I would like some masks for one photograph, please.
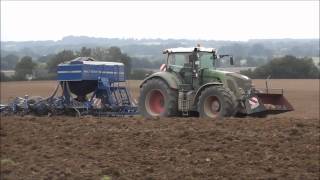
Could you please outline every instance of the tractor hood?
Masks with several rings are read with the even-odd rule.
[[[240,88],[241,88],[246,92],[252,88],[252,80],[248,77],[244,75],[237,73],[227,73],[226,75],[227,79],[226,77],[227,81],[226,79],[228,85],[230,85],[231,81],[235,82],[237,87]]]
[[[252,80],[248,77],[244,75],[237,73],[228,71],[218,70],[212,70],[219,74],[224,75],[232,76],[240,79],[245,80],[251,81]]]
[[[242,74],[226,71],[214,69],[211,69],[204,73],[204,78],[212,79],[212,77],[218,78],[220,80],[232,90],[236,91],[237,92],[239,88],[244,89],[242,90],[247,91],[251,89],[252,85],[252,80],[246,76],[242,75]]]
[[[216,76],[222,80],[227,76],[232,77],[238,79],[242,81],[246,81],[248,83],[249,81],[251,85],[251,81],[252,82],[250,78],[244,75],[238,73],[227,71],[220,70],[214,69],[215,70],[211,69],[210,70],[210,75],[214,75]]]

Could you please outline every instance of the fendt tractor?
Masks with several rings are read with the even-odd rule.
[[[218,70],[217,65],[223,60],[233,65],[233,56],[229,55],[219,55],[215,49],[211,48],[198,47],[192,48],[177,48],[167,49],[162,52],[166,55],[166,63],[161,66],[160,71],[147,76],[140,85],[139,110],[142,115],[146,117],[166,116],[199,116],[205,118],[215,118],[235,116],[244,116],[248,115],[255,116],[264,116],[271,113],[280,113],[294,110],[292,106],[283,95],[283,89],[269,89],[268,86],[264,89],[256,89],[253,85],[252,80],[246,76],[237,73]]]

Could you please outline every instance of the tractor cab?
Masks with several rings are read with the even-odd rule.
[[[210,71],[215,70],[220,63],[222,58],[229,56],[230,55],[218,55],[216,49],[212,48],[194,47],[196,48],[177,48],[167,49],[162,53],[167,54],[166,63],[167,71],[176,73],[180,78],[182,80],[183,84],[187,84],[192,85],[195,89],[206,81],[212,81],[212,77],[206,80],[205,75],[206,71]],[[233,65],[233,58],[234,57],[230,56],[230,64]]]
[[[190,67],[195,70],[203,68],[213,68],[214,66],[215,61],[217,58],[216,54],[216,50],[212,48],[203,48],[198,47],[194,48],[177,48],[167,49],[162,53],[167,54],[167,62],[168,69],[169,69],[175,72],[179,72],[181,69],[186,68],[190,68]]]

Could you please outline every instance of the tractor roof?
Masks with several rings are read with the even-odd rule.
[[[216,52],[216,49],[214,48],[197,47],[192,47],[188,48],[178,47],[180,48],[173,48],[167,49],[163,51],[164,54],[169,53],[188,53],[188,52],[190,53],[194,51],[203,52]]]

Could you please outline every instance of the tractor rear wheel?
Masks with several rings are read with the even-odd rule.
[[[197,106],[200,117],[205,118],[216,118],[229,117],[234,115],[235,114],[236,106],[236,102],[233,94],[230,90],[225,88],[221,86],[212,86],[203,90],[199,98]]]
[[[178,115],[177,114],[177,106],[178,108],[177,101],[177,91],[170,89],[170,87],[163,81],[159,79],[152,79],[144,83],[140,91],[139,104],[138,102],[139,108],[139,110],[142,115],[146,117],[154,117],[161,116],[165,117]]]

